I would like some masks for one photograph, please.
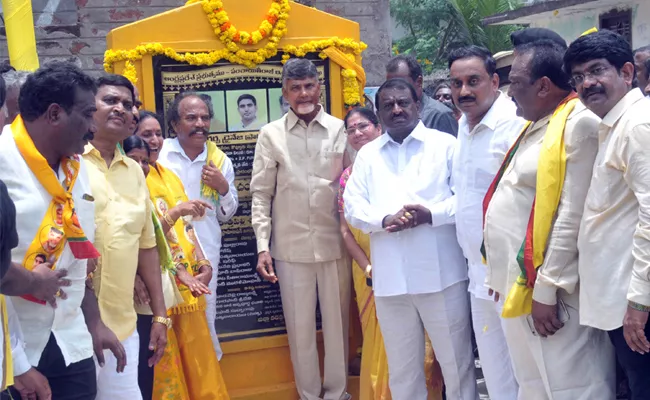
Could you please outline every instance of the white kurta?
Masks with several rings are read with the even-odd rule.
[[[206,216],[202,219],[194,222],[198,237],[204,252],[213,267],[213,276],[209,286],[211,294],[206,295],[207,308],[206,314],[215,350],[219,359],[223,356],[215,328],[218,270],[222,238],[220,223],[227,222],[236,213],[238,206],[238,193],[234,184],[235,174],[232,161],[226,156],[221,171],[228,183],[230,189],[228,193],[220,198],[220,207],[212,210],[206,210]],[[187,195],[190,200],[199,199],[211,202],[201,196],[201,180],[202,168],[206,164],[207,148],[194,160],[189,159],[180,145],[177,138],[165,140],[157,162],[177,174],[184,186]]]

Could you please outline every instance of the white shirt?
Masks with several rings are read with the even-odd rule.
[[[580,298],[580,323],[604,330],[613,330],[621,327],[629,300],[650,307],[650,100],[644,97],[639,89],[632,89],[602,120],[598,134],[598,151],[594,165],[591,183],[586,199],[578,237],[579,261],[579,273],[581,285]]]
[[[244,125],[244,121],[240,121],[240,122],[229,129],[230,132],[245,131],[256,131],[261,129],[266,123],[264,121],[258,120],[256,117],[255,119],[248,124],[249,125]]]
[[[24,336],[20,325],[20,321],[13,306],[12,299],[8,296],[5,297],[8,317],[8,324],[10,335],[11,344],[14,376],[19,376],[25,373],[32,368],[25,351],[25,345]],[[1,358],[0,360],[0,365],[3,365]],[[0,337],[0,343],[5,343],[3,342]],[[0,336],[2,335],[1,330],[0,331]]]
[[[219,264],[221,243],[221,228],[219,223],[228,221],[236,212],[238,205],[238,194],[234,184],[235,172],[230,158],[226,156],[221,171],[230,186],[227,195],[220,197],[220,208],[211,210],[207,208],[205,217],[200,220],[194,222],[198,237],[204,252],[216,272]],[[178,175],[185,188],[186,194],[190,200],[201,199],[211,204],[211,200],[201,197],[201,182],[202,168],[206,164],[207,148],[193,161],[188,158],[177,139],[165,139],[164,144],[159,156],[158,162]]]
[[[489,300],[488,289],[485,285],[486,266],[482,261],[480,250],[483,238],[483,200],[510,147],[522,130],[526,120],[516,116],[516,105],[501,92],[480,123],[471,130],[465,114],[459,119],[458,143],[454,158],[452,175],[456,191],[456,209],[455,220],[458,241],[468,262],[469,272],[469,292],[478,298]]]
[[[86,266],[86,260],[76,260],[67,243],[56,265],[56,269],[69,271],[67,277],[71,282],[71,286],[65,288],[67,300],[57,299],[57,308],[32,302],[19,297],[12,297],[12,302],[18,316],[26,344],[25,352],[31,366],[37,366],[51,333],[54,335],[67,365],[90,358],[93,354],[92,340],[81,309],[81,304],[85,294]],[[18,150],[9,125],[7,125],[0,136],[0,179],[6,184],[9,194],[15,205],[17,216],[17,229],[20,240],[18,246],[12,250],[12,261],[21,265],[27,250],[41,224],[44,216],[50,205],[52,198],[38,181],[25,162]],[[85,163],[81,158],[79,174],[72,192],[77,216],[88,239],[94,242],[95,219],[94,203],[83,198],[85,194],[91,195],[90,185]],[[58,176],[62,182],[65,176],[60,166]]]
[[[376,296],[390,296],[439,292],[456,283],[467,279],[467,270],[462,252],[457,242],[454,221],[455,200],[451,178],[452,161],[456,139],[447,133],[428,129],[421,122],[400,146],[387,133],[363,147],[358,154],[344,193],[345,217],[352,226],[370,234],[371,248],[371,262],[373,266],[373,288]],[[388,215],[395,214],[406,204],[421,204],[432,212],[432,225],[423,225],[397,233],[387,233],[382,227],[382,221]]]

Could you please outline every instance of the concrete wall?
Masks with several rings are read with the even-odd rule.
[[[84,69],[94,74],[99,74],[102,70],[106,34],[115,27],[160,13],[183,4],[186,0],[32,0],[34,15],[38,51],[41,62],[53,59],[72,61]],[[384,74],[383,67],[390,56],[391,39],[390,32],[389,0],[346,0],[312,1],[306,0],[301,3],[307,3],[327,12],[360,22],[362,39],[370,46],[365,53],[364,66],[367,72],[369,84],[379,84]],[[0,30],[0,61],[8,57],[4,30],[3,26]]]
[[[620,2],[621,5],[617,7],[606,5],[600,8],[586,10],[565,15],[561,12],[556,16],[537,19],[530,25],[532,26],[549,28],[555,31],[568,41],[573,41],[585,31],[593,27],[599,27],[599,16],[617,8],[622,9],[632,9],[632,47],[635,48],[650,44],[650,1],[645,0],[627,1]]]

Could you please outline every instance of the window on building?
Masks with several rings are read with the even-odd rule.
[[[607,13],[600,15],[600,29],[605,29],[613,31],[625,37],[630,44],[632,43],[632,12],[630,8],[626,10],[613,10]]]

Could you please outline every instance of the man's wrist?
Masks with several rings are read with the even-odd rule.
[[[629,307],[638,311],[645,312],[647,313],[650,312],[650,306],[646,306],[642,304],[632,301],[628,301],[628,305]]]
[[[385,216],[382,220],[382,223],[381,224],[382,228],[386,228],[386,220],[392,216],[390,215]]]

